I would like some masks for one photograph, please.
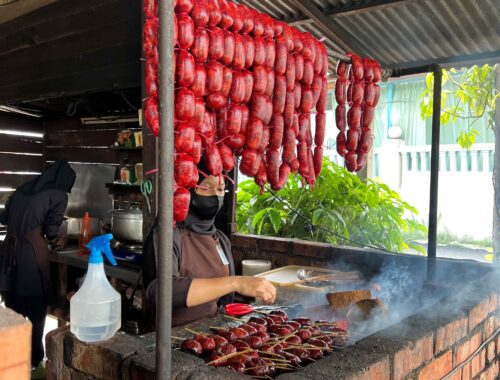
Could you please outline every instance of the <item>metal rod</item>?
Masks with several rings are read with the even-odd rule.
[[[500,98],[496,98],[495,119],[495,124],[494,128],[495,134],[495,146],[494,157],[493,178],[494,196],[493,219],[493,264],[498,267],[500,267]],[[495,89],[500,90],[500,65],[497,65],[495,69]]]
[[[432,71],[434,75],[433,102],[432,129],[430,185],[429,225],[428,230],[428,246],[427,269],[427,282],[434,282],[436,277],[436,252],[437,232],[438,198],[439,162],[440,128],[441,102],[442,72],[441,66],[437,65],[432,65]]]
[[[335,52],[329,51],[328,55],[340,61],[342,61],[346,63],[351,63],[351,58],[348,56]],[[393,76],[393,70],[389,68],[382,68],[382,77],[384,78],[388,78]]]
[[[156,320],[157,324],[156,347],[156,379],[161,380],[171,379],[171,332],[172,310],[172,258],[173,236],[173,189],[174,133],[173,129],[174,121],[174,73],[173,69],[174,55],[174,0],[161,0],[159,4],[159,83],[161,83],[159,95],[160,128],[159,143],[159,247],[157,254],[157,309]]]
[[[412,75],[426,73],[433,71],[434,66],[424,65],[420,65],[422,66],[418,66],[406,68],[397,68],[389,69],[391,72],[391,77],[398,77]]]
[[[347,56],[336,52],[331,51],[329,52],[329,56],[330,56],[337,59],[338,60],[343,61],[347,63],[349,63],[351,62],[351,58]]]

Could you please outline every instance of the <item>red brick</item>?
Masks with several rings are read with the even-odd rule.
[[[488,367],[487,367],[485,371],[480,374],[479,380],[498,380],[499,372],[500,361],[497,360],[497,361]]]
[[[56,376],[52,379],[55,380],[59,378],[63,379],[68,378],[64,376],[69,376],[64,363],[64,343],[63,345],[64,336],[70,333],[70,326],[63,326],[51,331],[46,335],[45,340],[45,349],[48,362],[52,372]]]
[[[20,315],[9,309],[0,307],[0,369],[5,368],[13,368],[23,364],[31,363],[31,323]]]
[[[488,315],[490,311],[490,298],[488,298],[488,299],[482,302],[471,309],[469,313],[469,321],[468,325],[469,327],[469,331],[471,331],[478,325],[485,320]]]
[[[481,343],[481,337],[482,337],[481,333],[477,333],[471,338],[467,340],[457,347],[455,360],[456,366],[462,363],[466,360],[477,350]]]
[[[487,355],[486,360],[487,358],[487,363],[490,363],[495,359],[496,355],[496,343],[494,340],[487,345]]]
[[[481,356],[482,355],[478,354],[472,359],[471,364],[471,376],[474,377],[480,373],[482,369],[481,366]]]
[[[462,372],[461,370],[457,370],[448,380],[462,380]]]
[[[71,369],[68,367],[64,365],[57,367],[54,364],[50,359],[46,363],[46,380],[72,379],[73,380],[71,376]]]
[[[497,310],[498,306],[498,298],[496,293],[492,293],[490,297],[490,313]]]
[[[435,355],[440,353],[444,351],[453,345],[458,341],[467,335],[468,329],[468,318],[463,318],[454,321],[442,327],[437,330],[435,343],[434,350]]]
[[[360,374],[360,373],[356,374],[354,378],[357,380],[385,380],[390,378],[390,364],[388,359],[384,360],[376,363],[367,369],[364,373]]]
[[[0,370],[0,380],[26,380],[30,379],[31,367],[30,362],[25,362],[17,365],[8,367],[9,368],[4,368]]]
[[[430,360],[433,356],[433,339],[432,335],[428,335],[414,342],[411,346],[404,349],[395,354],[394,361],[394,375],[393,373],[394,380],[399,380],[404,378],[426,361]]]
[[[431,363],[426,366],[420,371],[418,379],[421,380],[436,380],[440,379],[449,373],[450,373],[453,368],[452,359],[453,358],[451,349],[439,357],[433,359]]]
[[[465,365],[462,370],[462,380],[471,380],[471,364],[469,363]]]
[[[483,342],[485,341],[493,335],[496,329],[497,320],[496,316],[490,316],[486,321],[484,325],[483,332]]]
[[[155,378],[155,373],[145,368],[133,366],[131,369],[131,380],[154,380]]]

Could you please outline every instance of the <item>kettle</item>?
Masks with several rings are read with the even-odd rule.
[[[115,238],[119,241],[124,241],[143,242],[143,213],[138,203],[132,203],[128,209],[119,209],[111,211],[111,230]]]

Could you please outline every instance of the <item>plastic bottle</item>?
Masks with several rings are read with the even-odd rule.
[[[79,246],[79,250],[80,254],[87,253],[89,252],[86,248],[85,250],[86,245],[88,244],[92,237],[92,229],[91,220],[88,212],[85,212],[84,217],[82,220],[80,233]]]
[[[104,253],[112,265],[117,265],[115,260],[111,252],[110,242],[113,237],[110,233],[92,239],[87,245],[90,250],[88,270],[81,288],[74,295],[70,301],[70,318],[71,332],[80,340],[86,342],[95,342],[109,339],[114,336],[121,326],[121,296],[111,285],[107,279],[105,274],[102,253]]]

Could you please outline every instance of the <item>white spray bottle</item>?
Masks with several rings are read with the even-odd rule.
[[[111,285],[107,279],[104,270],[102,253],[104,253],[112,265],[117,265],[110,248],[110,242],[113,237],[110,233],[94,238],[85,246],[90,249],[88,270],[81,288],[74,295],[70,301],[70,318],[71,332],[80,340],[86,342],[94,342],[106,340],[114,336],[121,326],[121,296]]]

